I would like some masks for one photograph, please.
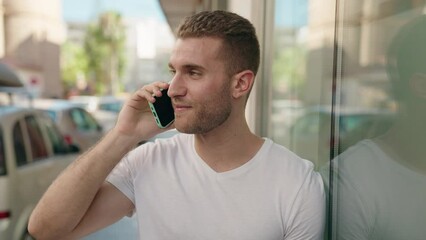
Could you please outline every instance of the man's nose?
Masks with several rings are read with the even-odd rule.
[[[168,96],[172,98],[175,97],[184,96],[186,93],[186,88],[183,80],[178,73],[176,73],[171,81],[169,85],[168,94]]]

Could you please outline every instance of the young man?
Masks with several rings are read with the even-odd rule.
[[[324,193],[320,176],[313,172],[312,163],[302,159],[268,139],[257,136],[250,131],[245,118],[245,105],[259,65],[259,45],[254,28],[249,21],[235,14],[223,11],[201,12],[186,19],[179,29],[177,42],[171,56],[169,65],[173,78],[170,84],[158,82],[143,87],[134,94],[123,107],[115,127],[92,149],[82,156],[60,175],[45,194],[31,216],[28,231],[39,239],[72,239],[80,237],[109,225],[126,215],[137,214],[140,239],[204,239],[251,239],[255,240],[290,239],[321,239],[324,222]],[[174,137],[142,145],[132,150],[137,143],[150,138],[164,130],[157,128],[147,102],[155,102],[154,96],[161,96],[160,89],[168,89],[168,94],[172,99],[175,115],[174,127],[182,133]]]

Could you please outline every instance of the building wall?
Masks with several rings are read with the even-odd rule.
[[[64,24],[62,19],[61,0],[47,0],[39,1],[34,5],[34,1],[26,0],[4,0],[3,4],[4,10],[4,24],[5,52],[4,57],[6,61],[16,69],[23,79],[24,83],[27,85],[34,96],[47,97],[62,97],[63,91],[60,76],[60,46],[64,40]],[[30,74],[35,72],[39,74]]]

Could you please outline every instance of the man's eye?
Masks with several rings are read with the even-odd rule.
[[[175,75],[176,73],[177,72],[173,69],[169,69],[169,73],[172,75]]]
[[[192,76],[197,76],[202,75],[197,71],[191,71],[188,73]]]

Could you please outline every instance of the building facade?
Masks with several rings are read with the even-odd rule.
[[[35,5],[33,1],[23,0],[3,0],[1,3],[1,9],[0,34],[3,34],[0,38],[0,56],[3,62],[12,67],[19,75],[30,93],[35,97],[62,97],[63,91],[60,76],[60,47],[64,40],[65,36],[65,26],[62,17],[61,1],[57,0],[47,0],[39,1]]]

